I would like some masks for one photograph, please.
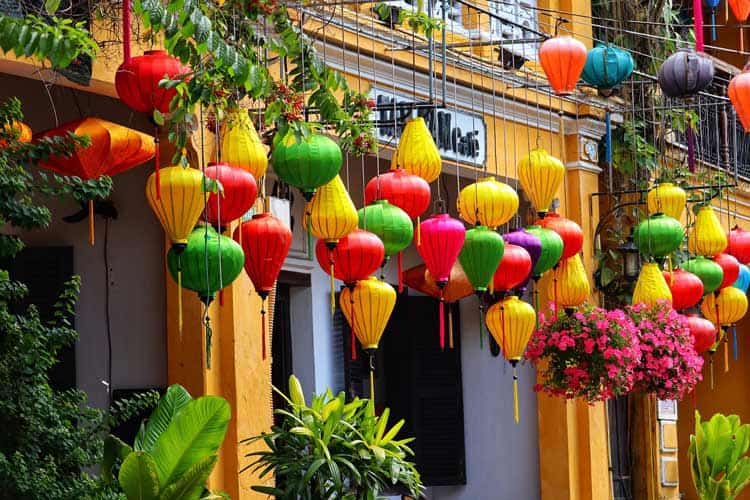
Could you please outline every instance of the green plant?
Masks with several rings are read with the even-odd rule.
[[[358,398],[346,404],[344,393],[335,396],[328,390],[326,394],[314,396],[310,404],[306,403],[298,380],[292,375],[289,381],[289,397],[278,391],[289,405],[289,410],[275,410],[281,418],[280,425],[272,427],[272,432],[241,441],[246,444],[263,441],[268,449],[247,454],[255,460],[243,470],[260,471],[261,478],[273,473],[276,479],[276,487],[253,486],[254,490],[287,500],[312,499],[374,500],[392,485],[407,489],[411,496],[418,497],[423,489],[419,474],[413,464],[405,458],[413,454],[407,445],[412,439],[395,439],[405,421],[399,421],[388,430],[389,409],[377,416],[371,401]]]
[[[714,414],[708,422],[701,422],[700,412],[695,411],[695,432],[690,438],[688,453],[693,481],[697,494],[701,500],[734,500],[750,482],[750,457],[746,456],[750,442],[750,425],[740,423],[740,418],[736,415],[725,416],[719,413]]]
[[[402,25],[406,17],[406,11],[398,7],[389,5],[389,4],[382,2],[376,5],[373,9],[381,21],[390,23],[392,25]]]
[[[205,396],[195,399],[180,385],[171,385],[152,414],[142,425],[132,447],[113,436],[109,436],[102,466],[102,477],[109,485],[117,482],[124,492],[128,500],[195,500],[206,497],[206,482],[218,459],[217,451],[224,439],[231,416],[229,403],[221,397]],[[119,472],[115,482],[115,470]]]

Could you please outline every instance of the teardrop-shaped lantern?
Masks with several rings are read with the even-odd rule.
[[[612,88],[618,85],[629,77],[632,73],[634,69],[634,61],[630,52],[621,48],[612,45],[604,44],[597,44],[597,46],[588,51],[586,62],[581,76],[586,83],[596,87],[606,96]]]
[[[541,253],[532,270],[532,277],[537,279],[558,264],[563,255],[564,243],[562,239],[557,232],[538,225],[533,225],[526,228],[526,231],[540,240],[541,246]]]
[[[744,264],[739,264],[739,274],[737,279],[733,285],[744,293],[747,293],[748,289],[750,286],[750,268]]]
[[[164,114],[168,113],[170,103],[177,93],[176,88],[164,88],[159,83],[164,79],[173,79],[186,74],[191,70],[182,64],[177,58],[170,56],[163,50],[146,51],[142,56],[133,57],[121,64],[115,75],[115,89],[120,99],[130,108],[136,111],[149,114],[156,110]]]
[[[722,282],[719,286],[719,290],[733,285],[738,279],[740,271],[740,265],[736,258],[726,253],[721,253],[714,257],[714,261],[722,268],[723,274]]]
[[[340,239],[334,250],[329,250],[324,240],[318,240],[315,250],[316,257],[321,268],[329,274],[331,263],[334,263],[335,278],[341,280],[348,286],[353,286],[357,281],[366,279],[377,270],[384,260],[384,247],[382,241],[372,232],[356,229]]]
[[[695,314],[690,314],[686,316],[687,324],[693,339],[693,347],[698,354],[701,354],[709,350],[714,343],[716,338],[716,327],[710,321]]]
[[[517,424],[519,420],[518,401],[518,393],[516,365],[521,359],[536,324],[536,314],[532,306],[515,296],[508,296],[491,306],[486,315],[486,323],[494,339],[500,347],[504,357],[513,367],[514,419]]]
[[[727,2],[732,11],[732,13],[736,20],[740,22],[745,22],[750,15],[750,1],[746,0],[727,0]]]
[[[667,271],[663,271],[663,276],[670,290],[672,297],[672,305],[675,310],[681,310],[691,308],[699,303],[704,294],[704,289],[703,284],[699,277],[692,273],[681,269],[674,269],[671,273]]]
[[[748,300],[747,295],[737,288],[731,287],[723,288],[718,294],[710,294],[705,297],[701,306],[701,311],[705,318],[709,320],[716,325],[729,325],[739,322],[745,315],[748,308]]]
[[[547,213],[544,217],[536,222],[538,225],[556,232],[561,238],[563,242],[563,251],[561,259],[567,259],[577,254],[582,250],[584,238],[583,232],[580,226],[576,222],[561,216],[556,213]]]
[[[358,211],[358,224],[360,228],[371,232],[380,238],[384,246],[386,260],[405,249],[411,243],[413,235],[413,226],[409,215],[403,210],[385,200],[378,200]]]
[[[405,125],[392,161],[392,169],[403,169],[422,178],[429,183],[437,179],[442,169],[442,162],[439,151],[423,117],[408,118]]]
[[[460,217],[469,224],[487,226],[492,230],[509,221],[518,210],[519,200],[517,193],[509,186],[490,177],[485,177],[463,188],[459,195],[457,206]]]
[[[712,60],[704,54],[689,48],[681,48],[663,62],[658,71],[658,83],[664,94],[670,97],[687,97],[695,95],[703,90],[710,84],[714,77],[714,65]]]
[[[723,270],[718,264],[713,261],[702,256],[698,256],[689,260],[683,264],[682,268],[698,276],[703,284],[704,290],[704,295],[710,294],[719,288],[723,279]]]
[[[198,170],[176,166],[161,169],[161,196],[158,195],[157,184],[157,173],[152,173],[148,178],[146,186],[146,195],[148,202],[167,234],[174,249],[178,252],[187,245],[189,236],[197,223],[204,207],[204,175]]]
[[[684,231],[680,222],[673,218],[665,215],[657,213],[640,222],[634,229],[633,235],[634,243],[638,246],[639,250],[644,257],[664,258],[679,248],[684,238]]]
[[[685,191],[681,188],[671,183],[665,182],[654,186],[647,194],[647,202],[649,214],[662,213],[679,221],[682,217],[685,207],[687,196]]]
[[[698,210],[696,217],[695,223],[688,237],[688,249],[694,254],[708,257],[712,257],[724,251],[728,244],[727,235],[722,227],[719,219],[714,210],[711,206],[704,206]]]
[[[485,293],[503,256],[505,246],[503,239],[499,234],[485,226],[478,226],[467,230],[465,240],[459,256],[459,260],[476,293]]]
[[[266,149],[257,132],[247,111],[242,108],[229,113],[221,128],[220,134],[221,144],[220,150],[222,162],[246,171],[253,175],[256,180],[264,176],[268,165],[268,157]],[[215,151],[212,157],[217,157]]]
[[[727,88],[727,94],[735,110],[737,117],[739,118],[745,132],[750,132],[750,65],[746,65],[741,73],[736,75],[731,79]]]
[[[549,284],[551,288],[547,293],[557,307],[572,308],[582,305],[589,297],[590,293],[590,285],[580,254],[575,255],[561,261],[557,268],[553,269]]]
[[[358,219],[357,211],[340,176],[336,175],[332,180],[320,188],[307,205],[305,214],[306,218],[305,223],[314,237],[325,240],[329,247],[334,247],[338,241],[357,227]]]
[[[215,227],[225,227],[231,222],[238,219],[248,212],[256,200],[258,188],[254,176],[247,171],[225,164],[209,163],[205,170],[206,177],[216,180],[221,184],[221,192],[213,192],[209,195],[206,205],[206,215],[210,224]]]
[[[496,292],[507,292],[514,289],[522,284],[527,280],[531,273],[532,267],[532,259],[528,251],[522,247],[511,243],[506,242],[503,256],[493,276],[493,287]]]
[[[520,293],[525,291],[529,281],[532,277],[532,272],[542,254],[542,244],[539,238],[522,227],[521,229],[502,235],[507,244],[517,245],[527,251],[531,259],[531,268],[522,282],[512,288],[518,288]],[[517,271],[525,271],[525,266]],[[502,287],[499,291],[504,291]],[[506,266],[509,264],[506,260]]]
[[[738,226],[736,226],[728,233],[728,245],[726,251],[737,259],[742,264],[750,264],[750,231],[746,231]]]
[[[429,184],[423,179],[402,169],[396,169],[379,175],[369,180],[365,189],[365,203],[368,205],[378,200],[386,200],[391,204],[401,209],[408,214],[410,218],[415,219],[423,214],[429,206],[431,193]]]
[[[540,217],[547,213],[563,181],[565,173],[565,167],[560,160],[552,156],[545,149],[535,149],[518,161],[518,179],[523,189],[529,198]]]
[[[572,94],[584,68],[587,57],[587,51],[584,44],[570,36],[556,36],[543,42],[539,49],[538,58],[553,91],[558,95],[568,95]]]
[[[643,264],[633,293],[632,300],[632,304],[644,304],[648,306],[654,306],[659,302],[667,302],[672,303],[672,295],[669,287],[659,267],[659,265],[653,262]]]
[[[290,132],[283,138],[277,139],[274,143],[271,160],[274,171],[283,181],[299,189],[308,202],[313,196],[316,189],[329,183],[337,177],[342,164],[342,153],[340,147],[332,139],[320,134],[313,134],[298,141],[294,133]]]

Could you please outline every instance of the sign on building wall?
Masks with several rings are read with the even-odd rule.
[[[486,159],[487,130],[483,115],[454,109],[442,109],[420,108],[415,110],[409,105],[415,101],[412,96],[395,93],[393,91],[372,87],[369,96],[376,101],[379,110],[375,116],[377,123],[377,136],[380,143],[396,147],[407,117],[417,115],[423,117],[432,133],[442,158],[478,167],[484,166]]]

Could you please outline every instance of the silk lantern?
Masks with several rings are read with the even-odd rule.
[[[268,158],[266,150],[257,132],[247,111],[242,108],[229,112],[220,130],[220,156],[222,162],[249,172],[257,180],[261,179],[265,174],[268,164]],[[220,157],[215,150],[212,157]]]
[[[474,289],[478,295],[487,291],[488,286],[502,258],[504,251],[504,240],[499,234],[485,226],[477,226],[466,231],[465,240],[458,259]]]
[[[486,319],[487,325],[492,335],[502,350],[503,355],[513,368],[514,421],[519,423],[518,396],[518,378],[516,366],[522,357],[536,324],[536,313],[532,307],[515,296],[508,296],[491,306],[487,313]]]
[[[647,194],[647,203],[649,214],[653,214],[662,213],[679,221],[682,217],[683,212],[685,208],[687,196],[685,191],[681,188],[671,183],[665,182],[654,186]]]
[[[430,183],[436,180],[442,171],[442,162],[439,151],[423,117],[408,118],[392,160],[392,169],[402,169],[421,178]]]
[[[704,287],[702,282],[699,277],[692,273],[682,269],[675,269],[671,272],[662,272],[663,276],[670,290],[672,297],[672,305],[675,310],[683,310],[693,307],[699,303],[704,294]]]
[[[693,339],[693,347],[698,354],[701,354],[709,350],[714,343],[716,338],[716,328],[710,321],[695,314],[690,314],[686,316],[687,324]]]
[[[511,243],[506,243],[503,256],[493,276],[493,287],[495,292],[509,292],[525,282],[531,273],[532,267],[532,259],[528,251],[522,247]]]
[[[673,300],[671,291],[657,263],[651,262],[643,264],[633,293],[632,300],[632,304],[644,304],[651,307],[655,306],[658,302],[667,302],[671,305]]]
[[[385,256],[383,264],[394,254],[398,254],[398,269],[399,291],[403,291],[402,265],[403,267],[402,251],[411,243],[414,229],[410,217],[405,211],[385,200],[378,200],[358,211],[358,226],[375,234],[383,243]]]
[[[750,15],[750,1],[746,0],[727,0],[728,5],[731,9],[732,13],[736,20],[742,23],[746,21]]]
[[[552,156],[545,150],[540,148],[532,150],[518,162],[517,169],[518,179],[523,189],[526,193],[540,217],[547,213],[558,190],[562,184],[565,173],[565,167],[560,160]]]
[[[721,0],[706,0],[705,2],[707,7],[711,9],[711,40],[715,41],[717,37],[716,22],[716,10]]]
[[[737,117],[739,118],[745,132],[750,132],[750,66],[746,65],[740,73],[736,75],[731,79],[727,88],[727,94],[735,110]]]
[[[710,294],[719,288],[723,280],[723,270],[719,265],[713,261],[702,256],[698,256],[689,260],[682,265],[683,269],[698,276],[703,284],[704,290],[704,295]]]
[[[520,247],[527,251],[531,259],[531,268],[522,282],[514,288],[518,288],[520,293],[525,291],[527,285],[532,276],[531,272],[540,258],[542,251],[542,244],[540,239],[526,230],[522,228],[506,234],[502,236],[506,243],[512,244]]]
[[[670,97],[687,97],[695,95],[704,90],[712,82],[714,75],[714,65],[711,59],[704,54],[689,48],[681,48],[665,60],[658,69],[658,83],[663,93]]]
[[[485,226],[494,229],[510,220],[517,211],[519,204],[518,194],[507,184],[499,182],[492,177],[485,177],[472,184],[468,185],[461,190],[457,202],[457,206],[460,217],[469,224]]]
[[[156,173],[152,173],[147,180],[146,189],[146,195],[148,202],[167,234],[176,253],[180,253],[180,248],[184,249],[188,242],[188,238],[197,223],[204,208],[204,176],[199,170],[187,167],[173,166],[162,169],[161,180],[163,189],[162,196],[158,197]]]
[[[572,94],[580,77],[586,63],[587,51],[584,44],[570,36],[555,36],[544,41],[539,48],[538,58],[551,87],[556,94],[562,96]]]
[[[383,333],[395,306],[396,300],[396,292],[390,285],[371,276],[370,278],[358,281],[354,288],[346,288],[341,292],[340,299],[341,309],[346,319],[365,351],[370,355],[370,398],[375,401],[374,375],[374,368],[373,357]]]
[[[212,192],[208,197],[205,210],[208,222],[215,227],[221,228],[226,227],[229,223],[242,217],[254,204],[256,200],[258,189],[256,181],[251,173],[242,169],[225,164],[209,163],[205,170],[205,176],[219,182],[222,188],[222,192]]]
[[[634,61],[632,55],[626,50],[612,45],[604,44],[598,44],[588,52],[585,65],[581,76],[585,82],[599,89],[604,95],[608,95],[612,89],[630,77],[634,69]]]
[[[726,251],[737,259],[742,264],[750,264],[750,232],[746,231],[738,226],[736,226],[728,233],[728,245]]]
[[[284,137],[276,139],[272,151],[271,161],[275,172],[281,180],[299,189],[306,200],[310,201],[318,188],[328,184],[336,178],[342,165],[342,153],[340,148],[332,139],[320,134],[313,134],[298,141],[294,133],[290,132]]]
[[[385,200],[404,211],[412,219],[416,219],[418,230],[420,221],[420,217],[428,208],[431,196],[430,185],[423,179],[402,169],[397,169],[372,177],[365,187],[365,204],[369,205],[378,200]],[[417,232],[416,245],[420,244],[419,232]]]
[[[444,350],[445,340],[444,309],[444,296],[442,292],[449,280],[452,267],[456,261],[464,243],[466,230],[461,222],[452,218],[447,214],[436,214],[421,223],[422,243],[416,249],[441,290],[440,307],[439,311],[440,319],[440,347]]]
[[[541,252],[532,270],[532,276],[536,279],[540,278],[542,274],[548,271],[558,264],[563,255],[564,243],[562,239],[558,233],[550,229],[537,225],[533,225],[526,228],[526,232],[539,239],[541,246]]]
[[[722,268],[723,274],[722,282],[719,286],[719,290],[733,285],[739,277],[740,265],[736,258],[726,253],[721,253],[714,257],[714,261]]]
[[[547,295],[551,297],[556,307],[573,308],[581,305],[587,300],[590,294],[590,285],[588,279],[580,254],[576,254],[573,256],[562,260],[556,269],[551,270],[551,284],[552,290],[548,291]]]
[[[748,300],[746,295],[739,289],[732,287],[723,288],[718,294],[710,294],[705,297],[701,307],[701,311],[705,317],[716,325],[728,325],[739,322],[745,316],[748,306]]]
[[[744,264],[739,264],[739,274],[737,279],[733,285],[736,288],[740,289],[743,293],[747,293],[748,289],[750,286],[750,268]]]
[[[709,206],[704,206],[698,210],[694,225],[688,237],[688,249],[694,254],[708,257],[712,257],[724,251],[728,243],[727,236],[713,208]]]
[[[682,226],[679,221],[666,215],[657,213],[640,222],[634,229],[633,235],[634,243],[638,246],[640,253],[646,257],[661,259],[666,257],[679,248],[684,238],[684,231]]]
[[[582,250],[584,237],[581,227],[575,222],[552,212],[547,214],[541,219],[535,222],[544,228],[549,229],[557,233],[561,238],[563,242],[563,251],[561,259],[567,259],[577,254]]]
[[[280,220],[269,213],[261,213],[253,216],[251,220],[241,223],[235,230],[233,235],[234,241],[241,241],[242,249],[245,256],[244,268],[254,286],[255,291],[262,299],[261,313],[262,339],[262,358],[266,358],[267,343],[266,336],[266,318],[265,301],[273,288],[292,244],[293,236],[291,230]]]

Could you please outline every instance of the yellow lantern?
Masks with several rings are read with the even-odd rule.
[[[229,113],[228,117],[221,127],[221,159],[230,165],[250,172],[256,179],[260,179],[265,174],[268,164],[267,152],[246,110],[240,109]],[[212,156],[216,158],[216,153]]]
[[[518,210],[519,202],[518,194],[509,186],[490,177],[485,177],[463,188],[460,193],[457,205],[461,218],[470,224],[487,226],[493,229],[509,221]]]
[[[189,167],[171,166],[160,170],[160,196],[157,195],[156,173],[152,173],[147,180],[146,189],[146,196],[151,207],[168,235],[174,249],[178,253],[186,247],[190,234],[197,223],[204,208],[204,176],[200,171]]]
[[[701,306],[701,310],[705,318],[709,320],[718,326],[734,324],[741,320],[746,314],[748,307],[748,300],[746,294],[739,289],[731,286],[722,289],[718,294],[710,294],[706,295]]]
[[[536,314],[532,306],[515,296],[509,296],[492,305],[486,315],[486,323],[493,337],[501,348],[504,357],[510,362],[513,367],[514,419],[517,424],[519,420],[518,401],[518,378],[516,370],[516,366],[522,357],[536,324]]]
[[[531,151],[518,162],[518,180],[531,201],[540,217],[546,214],[563,181],[565,173],[565,167],[560,160],[552,156],[545,150],[540,148]]]
[[[727,246],[728,242],[726,232],[722,227],[719,219],[714,210],[711,206],[704,206],[697,212],[695,223],[688,237],[688,248],[693,254],[709,257],[714,257],[723,251]]]
[[[577,254],[567,259],[561,261],[559,265],[551,271],[551,276],[548,282],[552,289],[548,291],[548,296],[551,297],[557,307],[570,308],[576,307],[584,303],[588,298],[590,294],[590,285],[580,254]]]
[[[442,161],[436,144],[423,118],[417,117],[407,120],[401,136],[391,164],[392,169],[402,168],[408,172],[423,178],[429,183],[437,179],[442,169]]]
[[[340,304],[343,314],[363,348],[370,355],[370,398],[374,400],[373,357],[396,303],[396,292],[390,285],[372,276],[367,279],[358,281],[352,290],[347,287],[343,289],[340,295]]]
[[[653,187],[647,194],[647,202],[649,214],[662,213],[680,221],[686,204],[686,192],[681,188],[671,183],[661,183]]]
[[[672,294],[670,289],[658,264],[653,262],[650,262],[643,265],[636,284],[632,298],[632,304],[638,304],[642,303],[653,307],[658,301],[668,301],[671,305],[672,301]]]

